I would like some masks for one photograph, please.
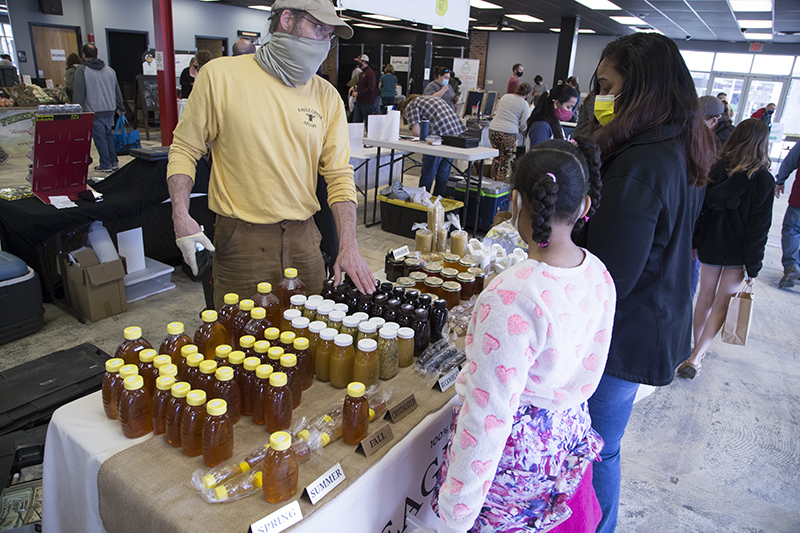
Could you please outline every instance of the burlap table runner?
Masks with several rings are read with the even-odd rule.
[[[368,458],[339,439],[325,447],[321,455],[313,452],[309,461],[300,465],[298,492],[293,498],[280,504],[269,504],[260,493],[240,500],[224,504],[208,504],[190,484],[191,473],[198,469],[208,470],[201,457],[187,457],[180,449],[171,447],[161,435],[121,452],[104,461],[98,475],[99,509],[104,526],[109,532],[172,531],[247,531],[250,524],[266,516],[298,498],[304,518],[329,503],[395,446],[427,415],[442,408],[455,392],[452,387],[445,394],[429,388],[421,376],[408,367],[403,369],[390,381],[381,381],[381,391],[390,386],[394,393],[387,405],[392,406],[410,394],[414,393],[419,407],[391,428],[395,438]],[[311,417],[344,398],[346,392],[315,380],[313,386],[303,393],[302,403],[293,413],[294,417]],[[300,498],[302,489],[337,463],[342,466],[346,479],[314,507],[304,498]],[[243,416],[234,428],[234,457],[242,457],[267,440],[266,428],[253,423],[250,417]],[[370,423],[370,434],[389,422],[381,419]]]

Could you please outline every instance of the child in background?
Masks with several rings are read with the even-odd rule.
[[[586,402],[599,384],[607,358],[616,302],[615,286],[605,266],[598,258],[573,243],[570,234],[592,215],[600,200],[599,152],[591,139],[579,137],[574,143],[555,139],[536,146],[519,161],[513,176],[512,206],[519,233],[529,246],[528,259],[502,272],[478,298],[466,339],[467,361],[455,384],[461,404],[456,407],[450,439],[441,465],[433,508],[440,517],[438,532],[545,531],[568,519],[573,511],[580,514],[599,513],[589,521],[578,515],[573,522],[584,524],[583,529],[571,527],[571,531],[593,531],[601,518],[592,486],[583,484],[579,495],[571,500],[586,470],[602,449],[602,439],[592,430]]]

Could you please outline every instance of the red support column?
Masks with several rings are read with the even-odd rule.
[[[161,131],[162,146],[170,146],[173,138],[173,131],[178,122],[176,81],[175,76],[175,57],[171,0],[153,0],[153,8],[155,32],[156,61],[161,55],[161,63],[164,69],[158,71],[159,105],[159,116]]]

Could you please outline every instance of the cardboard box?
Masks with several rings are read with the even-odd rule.
[[[67,265],[67,279],[72,306],[82,315],[92,321],[97,321],[104,318],[127,311],[127,304],[124,285],[125,267],[122,259],[100,264],[93,250],[87,248],[71,254],[77,262]]]

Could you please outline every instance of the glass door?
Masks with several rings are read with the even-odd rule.
[[[751,116],[754,112],[770,103],[780,104],[781,100],[780,98],[784,87],[784,82],[765,79],[751,78],[744,104],[740,110],[742,114],[738,119],[740,121]]]
[[[743,76],[732,76],[728,75],[722,76],[717,76],[712,73],[711,90],[709,94],[716,96],[720,93],[726,93],[729,107],[733,112],[734,124],[738,123],[739,118],[740,105],[743,101],[742,97],[744,92],[746,78]]]

